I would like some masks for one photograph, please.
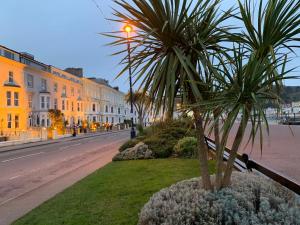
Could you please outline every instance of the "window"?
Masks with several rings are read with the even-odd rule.
[[[19,128],[19,115],[15,115],[15,128]]]
[[[65,110],[65,100],[62,100],[62,110]]]
[[[93,122],[96,122],[96,116],[93,117]]]
[[[15,59],[15,55],[11,52],[4,50],[4,56],[7,58],[14,60]]]
[[[8,91],[6,93],[7,102],[7,106],[11,106],[11,93],[12,92]]]
[[[66,110],[69,110],[69,102],[70,101],[66,100]]]
[[[41,87],[42,91],[47,91],[47,80],[43,79],[41,81]]]
[[[108,123],[108,117],[106,117],[106,123]]]
[[[19,93],[18,92],[14,92],[14,106],[19,106]]]
[[[32,97],[33,99],[32,95],[28,95],[28,107],[31,108],[32,108]]]
[[[12,128],[12,115],[11,114],[7,114],[7,128]]]
[[[121,114],[120,109],[119,107],[118,110],[118,114]]]
[[[58,99],[56,97],[54,100],[54,109],[57,110],[58,108]]]
[[[67,94],[66,86],[63,86],[62,93],[63,96],[66,96]]]
[[[58,84],[56,83],[54,83],[54,89],[53,89],[55,93],[58,91]]]
[[[83,103],[81,103],[81,110],[83,113]]]
[[[108,106],[106,104],[105,112],[108,113]]]
[[[111,107],[111,113],[115,112],[114,111],[113,107]]]
[[[125,109],[124,113],[125,111],[125,115],[127,115],[127,111]]]
[[[77,103],[77,111],[80,112],[80,103]]]
[[[45,99],[47,100],[46,103],[46,109],[50,109],[50,97],[49,96]]]
[[[74,95],[75,91],[74,93],[74,88],[72,86],[71,91],[71,95],[74,96],[75,94]]]
[[[92,106],[92,111],[95,112],[96,110],[96,105],[94,103]]]
[[[14,75],[12,71],[9,71],[9,78],[8,82],[10,83],[14,83]]]
[[[40,98],[41,102],[39,103],[41,103],[40,108],[43,109],[45,108],[45,96],[41,96],[41,100]]]
[[[32,79],[34,79],[32,75],[31,74],[27,74],[27,87],[29,88],[33,88],[34,86],[34,80]]]
[[[111,122],[112,120],[112,124],[114,124],[114,118],[113,116]]]
[[[71,110],[74,111],[74,102],[71,102]]]

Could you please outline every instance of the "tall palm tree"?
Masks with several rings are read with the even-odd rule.
[[[192,104],[207,98],[208,97],[211,83],[210,75],[208,68],[210,65],[209,57],[215,53],[221,54],[226,51],[221,44],[229,39],[227,34],[230,28],[221,24],[230,17],[231,10],[221,13],[218,9],[220,0],[209,0],[189,1],[171,0],[167,1],[159,0],[152,1],[140,0],[133,0],[131,4],[123,0],[115,1],[122,9],[114,12],[116,22],[128,22],[136,27],[136,33],[130,40],[133,44],[131,49],[132,59],[131,65],[134,69],[136,75],[135,80],[141,82],[141,86],[154,100],[155,109],[167,108],[166,110],[170,112],[174,109],[175,99],[179,93],[185,104]],[[199,145],[199,157],[203,183],[203,187],[207,189],[212,189],[208,167],[208,149],[205,143],[205,138],[203,124],[203,116],[204,112],[199,107],[193,108]],[[118,39],[111,44],[113,45],[123,45],[127,43],[127,39],[119,34],[112,33],[108,35]],[[119,75],[124,74],[128,68],[126,65]],[[124,62],[127,61],[125,56]]]
[[[193,111],[198,141],[200,166],[202,175],[203,189],[213,189],[208,170],[207,148],[205,144],[204,124],[205,116],[212,113],[214,117],[213,124],[218,147],[216,188],[221,188],[229,185],[234,162],[238,150],[244,137],[247,124],[250,119],[252,129],[250,138],[254,139],[258,131],[262,129],[260,119],[266,121],[262,104],[267,100],[279,100],[278,92],[283,80],[286,76],[285,65],[289,56],[298,41],[300,19],[300,0],[269,0],[264,5],[263,0],[245,0],[243,4],[238,0],[239,11],[233,14],[231,9],[224,12],[219,11],[220,0],[201,0],[195,1],[181,0],[132,0],[132,4],[122,0],[115,0],[121,9],[114,12],[116,22],[128,22],[136,27],[136,33],[130,40],[133,44],[130,50],[132,57],[131,65],[135,73],[135,80],[141,82],[141,88],[153,98],[156,109],[165,108],[172,113],[176,97],[181,95],[183,103]],[[227,165],[224,170],[221,162],[223,153],[229,134],[237,117],[241,111],[242,119],[237,132]],[[234,30],[222,23],[230,18],[238,20],[244,24],[243,28]],[[107,35],[116,39],[111,45],[127,45],[127,38],[116,32]],[[226,120],[222,127],[222,133],[218,127],[220,116],[225,116]],[[229,41],[235,47],[231,49],[225,47],[224,43]],[[118,76],[122,76],[128,68],[127,64]],[[258,11],[254,8],[258,1]],[[125,56],[122,62],[128,61]],[[120,54],[126,51],[122,51],[115,54]]]
[[[291,53],[294,53],[295,48],[299,48],[300,20],[300,0],[269,0],[264,5],[263,0],[253,1],[255,0],[245,0],[243,4],[238,0],[240,15],[236,17],[244,24],[243,31],[233,36],[233,40],[240,44],[245,48],[245,52],[240,54],[247,56],[247,63],[243,69],[246,71],[249,65],[263,67],[268,70],[260,75],[253,72],[247,75],[251,80],[245,79],[244,87],[252,94],[248,96],[253,102],[246,107],[245,102],[239,106],[245,121],[249,116],[251,120],[251,133],[250,137],[253,143],[257,131],[262,129],[261,125],[258,121],[264,120],[266,125],[267,131],[269,134],[268,125],[263,108],[262,107],[266,99],[280,101],[279,93],[283,85],[282,80],[295,77],[287,77],[287,72],[291,72],[291,70],[284,72],[285,65],[289,60]],[[230,183],[230,179],[236,154],[240,146],[245,133],[245,124],[241,123],[235,138],[227,166],[224,172],[223,186],[228,186]],[[238,90],[237,96],[242,96],[242,89]],[[263,139],[261,135],[260,140],[261,144]],[[265,95],[261,97],[263,91]],[[238,101],[242,101],[241,97]],[[256,8],[256,2],[258,3]]]
[[[144,121],[146,114],[149,110],[151,105],[151,100],[149,96],[145,93],[137,91],[135,93],[134,91],[132,98],[133,104],[137,112],[138,116],[139,125],[142,127],[144,127]],[[127,103],[130,103],[131,101],[130,93],[129,93],[125,95],[125,99]]]

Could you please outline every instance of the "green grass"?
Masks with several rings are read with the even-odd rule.
[[[26,224],[35,225],[97,225],[132,225],[137,224],[138,218],[138,214],[143,206],[155,192],[176,182],[185,179],[198,176],[200,175],[198,161],[191,159],[160,159],[162,160],[134,161],[113,162],[77,183],[35,209],[25,216],[14,223],[16,225]]]

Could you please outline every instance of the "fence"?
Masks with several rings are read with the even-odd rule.
[[[253,169],[257,171],[282,185],[300,195],[300,186],[297,182],[290,179],[267,167],[260,164],[254,160],[251,160],[247,154],[243,154],[243,155],[238,154],[234,165],[237,170],[242,171],[251,170]],[[206,138],[206,142],[210,150],[214,151],[215,153],[216,149],[215,142],[211,139],[207,137]],[[230,149],[226,148],[225,149],[223,158],[226,160],[228,159],[230,151]]]

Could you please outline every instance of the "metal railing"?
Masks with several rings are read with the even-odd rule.
[[[300,184],[293,180],[284,176],[273,170],[265,166],[260,164],[254,160],[250,159],[248,155],[246,154],[240,155],[242,154],[237,154],[237,157],[235,161],[234,166],[237,170],[244,172],[245,171],[250,171],[255,170],[269,178],[275,181],[294,192],[299,195],[300,195]],[[211,138],[206,137],[206,143],[210,150],[214,151],[215,153],[216,149],[216,148],[214,140],[210,139]],[[225,149],[223,158],[227,161],[229,157],[230,149],[226,148]]]

